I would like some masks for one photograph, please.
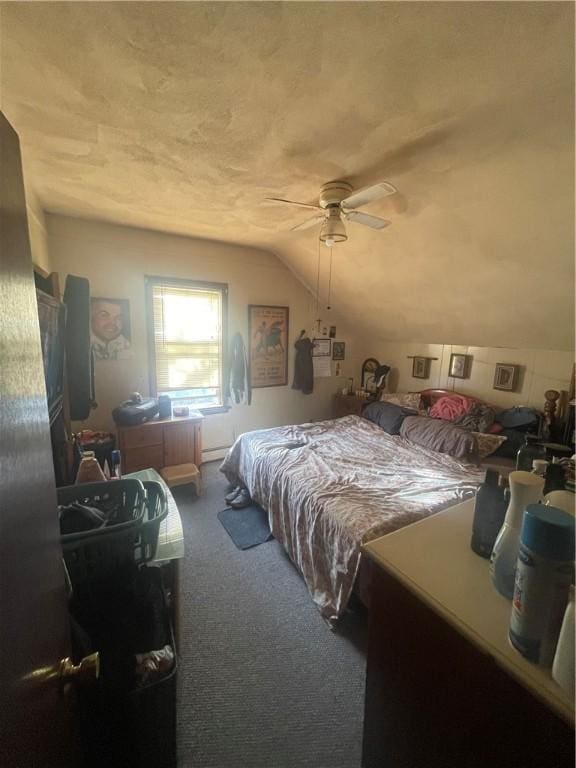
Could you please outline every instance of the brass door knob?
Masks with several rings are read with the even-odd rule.
[[[62,684],[73,680],[81,682],[95,681],[99,678],[100,670],[100,662],[99,653],[96,652],[85,657],[76,665],[72,662],[71,658],[67,657],[61,660],[59,668],[59,674]]]

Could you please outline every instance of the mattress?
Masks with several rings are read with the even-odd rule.
[[[357,416],[348,416],[340,419],[254,431],[241,435],[230,449],[220,469],[230,481],[244,483],[255,501],[268,511],[270,528],[302,575],[316,605],[327,619],[336,620],[345,609],[353,589],[360,562],[362,544],[433,514],[474,494],[483,477],[483,470],[384,432],[381,428]]]

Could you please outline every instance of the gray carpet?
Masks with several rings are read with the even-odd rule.
[[[228,485],[215,462],[202,467],[204,494],[198,500],[190,487],[173,489],[184,523],[186,550],[182,571],[181,595],[182,615],[178,707],[179,768],[360,768],[362,725],[365,666],[366,614],[360,607],[347,613],[336,633],[322,620],[301,578],[275,539],[245,552],[237,549],[217,518]]]

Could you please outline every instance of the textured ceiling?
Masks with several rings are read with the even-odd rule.
[[[394,225],[380,233],[348,224],[349,242],[334,249],[333,305],[366,336],[413,341],[568,349],[573,348],[574,7],[572,3],[385,3],[134,3],[43,3],[2,3],[2,108],[21,135],[28,175],[45,209],[202,237],[255,245],[275,252],[309,285],[316,283],[317,231],[287,232],[307,215],[306,211],[262,205],[264,196],[281,196],[315,203],[321,183],[345,178],[358,187],[386,178],[402,192],[367,209],[391,219]]]

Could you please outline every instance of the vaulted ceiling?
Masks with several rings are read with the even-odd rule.
[[[381,233],[348,223],[349,241],[333,250],[333,305],[366,335],[387,339],[498,346],[573,349],[574,267],[574,11],[573,3],[332,2],[1,3],[2,107],[20,134],[29,178],[46,210],[189,235],[248,244],[274,251],[311,287],[316,282],[318,230],[288,231],[307,216],[306,210],[262,204],[265,197],[275,196],[315,203],[322,183],[343,178],[358,187],[386,179],[400,192],[366,208],[393,221]]]

